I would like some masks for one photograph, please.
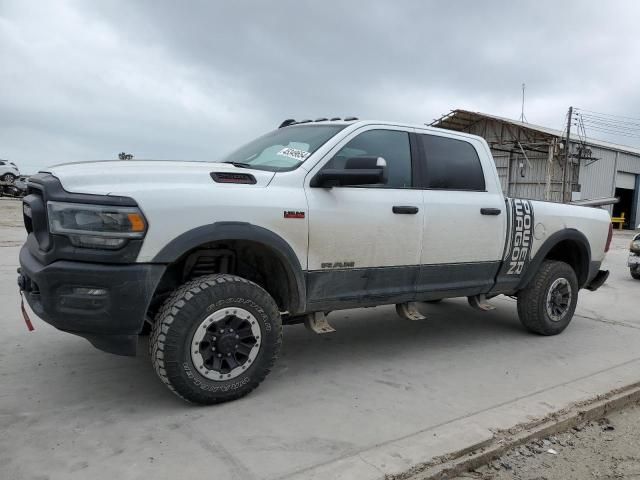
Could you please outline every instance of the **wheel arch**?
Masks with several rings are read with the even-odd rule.
[[[531,261],[525,274],[522,278],[518,288],[519,289],[525,288],[531,281],[544,260],[555,260],[562,261],[569,264],[574,270],[576,274],[580,288],[584,287],[589,280],[591,259],[591,250],[589,241],[583,233],[575,229],[565,229],[551,235],[541,246]]]
[[[201,226],[183,233],[171,241],[152,259],[152,263],[161,263],[170,265],[183,260],[191,253],[208,245],[227,242],[243,242],[247,245],[254,245],[260,248],[261,254],[271,256],[282,267],[286,280],[286,295],[285,304],[290,313],[303,312],[306,305],[306,289],[303,271],[299,260],[292,247],[279,235],[265,228],[246,222],[218,222]],[[268,287],[261,285],[271,294],[273,294]]]

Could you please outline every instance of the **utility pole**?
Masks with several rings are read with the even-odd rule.
[[[553,161],[554,155],[556,151],[557,140],[555,139],[549,143],[548,156],[547,161],[546,172],[545,201],[551,201],[551,179],[553,171]]]
[[[566,198],[567,174],[569,162],[570,138],[570,134],[572,122],[573,111],[573,107],[570,105],[568,112],[567,126],[566,130],[565,149],[565,160],[562,175],[562,203],[566,203]]]

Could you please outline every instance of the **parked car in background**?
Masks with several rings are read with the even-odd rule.
[[[0,180],[0,197],[4,197],[21,198],[25,196],[27,192],[27,186],[28,176],[21,176],[10,182]]]
[[[19,169],[15,163],[5,160],[0,159],[0,181],[8,183],[13,183],[20,175]]]
[[[631,276],[635,279],[640,280],[640,233],[637,233],[633,239],[630,245],[630,254],[628,260],[628,264],[630,271]],[[638,225],[637,229],[640,229],[640,225]]]

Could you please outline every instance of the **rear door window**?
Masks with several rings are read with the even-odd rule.
[[[420,134],[419,138],[425,155],[426,177],[427,188],[432,189],[482,191],[486,189],[484,175],[479,157],[474,146],[468,142],[450,138],[424,134]]]

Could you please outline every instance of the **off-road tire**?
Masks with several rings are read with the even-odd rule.
[[[7,173],[1,177],[2,181],[5,182],[12,184],[15,182],[16,176],[10,173]]]
[[[572,267],[566,263],[559,261],[545,260],[527,287],[519,292],[517,298],[517,307],[519,318],[524,327],[534,333],[547,336],[559,334],[568,326],[574,314],[578,296],[578,283],[576,275]],[[566,312],[560,320],[554,321],[548,313],[546,308],[548,292],[555,281],[562,278],[567,280],[571,288],[571,299]]]
[[[175,394],[187,401],[202,404],[214,404],[237,399],[249,393],[261,383],[270,371],[278,356],[282,339],[282,327],[280,313],[274,300],[264,289],[249,280],[229,274],[217,274],[199,277],[182,285],[167,299],[159,311],[152,329],[149,345],[152,362],[159,377]],[[212,380],[199,373],[197,366],[192,362],[191,343],[195,331],[209,314],[227,307],[241,308],[252,314],[259,324],[262,344],[254,362],[238,376],[229,380]]]
[[[640,280],[640,266],[630,267],[630,273],[631,277],[637,280]]]

